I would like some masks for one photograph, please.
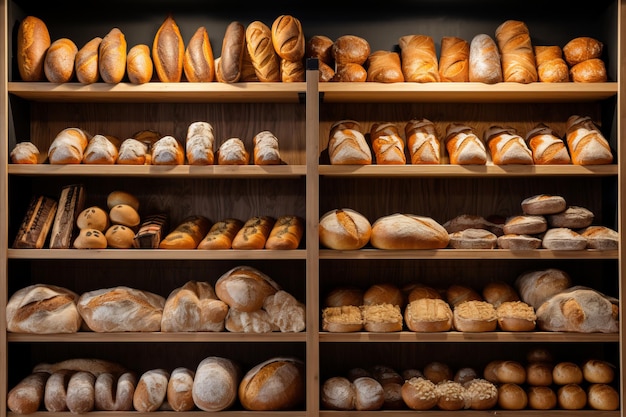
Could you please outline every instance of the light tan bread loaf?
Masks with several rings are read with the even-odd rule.
[[[441,143],[438,136],[437,128],[433,122],[424,118],[419,119],[412,119],[407,122],[405,126],[405,134],[408,151],[410,158],[411,164],[439,164],[441,161]]]
[[[276,250],[288,250],[297,249],[304,234],[304,219],[295,215],[283,215],[278,217],[272,228],[265,244],[265,249]]]
[[[108,246],[108,242],[106,238],[105,230],[94,229],[88,228],[82,228],[79,232],[76,238],[73,243],[73,247],[77,249],[104,249]]]
[[[86,84],[96,83],[100,78],[99,65],[99,48],[102,41],[102,37],[95,37],[83,45],[78,51],[75,57],[75,72],[77,80],[81,83]]]
[[[415,332],[442,332],[451,330],[453,325],[453,312],[449,304],[441,298],[421,298],[409,303],[405,309],[404,314],[404,321],[408,329]]]
[[[590,383],[607,384],[611,384],[613,381],[615,376],[616,368],[614,364],[605,360],[592,358],[584,361],[581,365],[581,369],[583,373],[584,380]]]
[[[257,133],[253,138],[253,161],[255,165],[278,165],[282,163],[282,160],[280,155],[279,142],[278,138],[269,130],[264,130]]]
[[[554,365],[552,370],[553,382],[558,385],[577,384],[581,384],[584,378],[583,373],[581,367],[577,363],[569,361],[560,361]]]
[[[118,158],[116,162],[117,164],[126,165],[141,165],[150,164],[151,156],[148,151],[148,146],[140,141],[133,138],[128,138],[123,140],[118,151]]]
[[[280,63],[280,59],[274,47],[271,28],[261,21],[257,20],[250,23],[247,27],[245,33],[247,50],[256,75],[259,81],[264,82],[274,82],[281,81]]]
[[[385,303],[381,304],[374,304],[361,306],[363,320],[364,326],[364,330],[370,332],[398,332],[402,330],[403,326],[403,317],[399,305]]]
[[[263,306],[266,297],[275,293],[282,288],[269,276],[256,268],[243,265],[230,269],[219,277],[215,284],[215,291],[219,299],[225,302],[231,308],[243,312],[254,312],[260,310]]]
[[[186,411],[190,411],[195,408],[195,404],[192,393],[195,374],[193,370],[183,367],[177,367],[172,370],[168,381],[166,393],[166,403],[175,411],[181,412]]]
[[[487,151],[484,143],[476,134],[473,128],[467,124],[452,122],[446,128],[446,135],[444,139],[445,148],[447,152],[450,164],[467,165],[484,165],[487,161]]]
[[[129,249],[133,247],[133,243],[135,234],[134,230],[129,227],[119,224],[114,224],[107,229],[105,233],[105,237],[107,242],[107,248],[125,249]]]
[[[210,123],[203,121],[195,121],[188,126],[185,143],[185,152],[188,165],[213,165],[215,158],[215,140],[213,127]]]
[[[94,386],[95,396],[95,409],[107,411],[131,411],[133,408],[133,399],[137,381],[135,373],[128,371],[118,375],[106,372],[97,375]]]
[[[270,216],[253,216],[247,220],[234,237],[232,243],[232,249],[249,250],[264,248],[271,231],[276,222],[276,219]]]
[[[514,128],[492,125],[485,130],[484,135],[484,141],[487,145],[492,162],[497,165],[503,165],[514,164],[529,165],[533,164],[532,152],[528,147],[525,141],[517,132]]]
[[[532,250],[537,249],[541,247],[541,238],[527,234],[509,233],[498,236],[497,244],[499,248],[504,249],[508,249],[514,251],[528,250]]]
[[[334,376],[325,380],[321,388],[321,403],[324,409],[348,411],[355,408],[356,395],[355,388],[351,381],[347,378],[342,376]]]
[[[280,58],[290,61],[299,61],[303,59],[305,52],[305,45],[306,41],[301,23],[299,19],[290,15],[279,15],[273,22],[271,26],[272,43],[276,52]]]
[[[603,60],[599,58],[595,58],[593,59],[585,60],[575,65],[570,68],[570,77],[573,82],[584,83],[590,83],[607,82],[607,73],[606,66]]]
[[[572,284],[571,278],[568,273],[560,269],[554,268],[548,268],[546,269],[534,270],[522,273],[516,279],[515,286],[520,296],[521,300],[532,306],[536,311],[546,300],[570,287]]]
[[[373,124],[370,130],[370,140],[376,163],[380,165],[402,165],[406,163],[405,146],[404,140],[401,136],[398,127],[395,123],[387,122],[382,122]]]
[[[433,409],[436,405],[438,400],[438,396],[436,392],[436,385],[431,381],[423,377],[412,377],[404,382],[401,391],[402,397],[407,407],[413,410],[423,411]]]
[[[71,81],[75,74],[75,57],[78,51],[76,44],[70,38],[59,38],[51,43],[46,53],[44,63],[44,71],[47,81],[54,83],[65,83]]]
[[[241,75],[239,81],[244,82],[258,82],[260,81],[257,76],[252,63],[252,59],[247,49],[244,40],[244,45],[242,62]]]
[[[192,397],[195,404],[199,409],[210,412],[226,410],[233,405],[237,399],[238,386],[241,378],[241,371],[239,365],[231,359],[217,356],[209,356],[202,360],[198,365],[195,371],[192,389]]]
[[[441,38],[440,53],[438,69],[441,82],[465,82],[469,81],[469,65],[470,43],[464,39],[454,36],[445,36]]]
[[[226,218],[214,223],[209,231],[198,246],[198,249],[230,249],[232,246],[232,241],[238,232],[245,223],[239,219],[233,218]]]
[[[506,218],[503,227],[504,234],[521,234],[536,235],[545,232],[548,228],[548,223],[545,216],[541,215],[519,214],[521,215],[514,215]]]
[[[126,73],[129,81],[133,84],[144,84],[151,81],[154,73],[154,67],[149,46],[145,44],[137,44],[128,49],[126,64]]]
[[[79,371],[72,374],[67,385],[66,403],[69,411],[74,414],[83,414],[94,410],[95,404],[95,375],[90,372],[84,371]]]
[[[545,386],[536,386],[532,385],[527,388],[528,408],[535,410],[549,410],[553,409],[557,407],[557,400],[556,393],[551,387]]]
[[[616,250],[619,245],[619,235],[616,230],[606,226],[596,225],[591,225],[579,231],[580,235],[587,239],[587,249],[606,250]]]
[[[173,16],[169,14],[162,23],[158,29],[153,40],[152,49],[152,57],[154,65],[154,69],[158,78],[162,82],[179,82],[182,78],[185,47],[181,32]]]
[[[463,230],[457,231],[449,234],[449,240],[448,247],[455,249],[494,249],[497,245],[497,241],[498,237],[493,233],[488,230],[480,228],[469,228]]]
[[[18,383],[10,389],[7,395],[7,405],[8,409],[17,414],[30,414],[39,410],[44,401],[46,383],[50,375],[50,372],[38,371],[34,371],[20,379]]]
[[[618,409],[620,404],[619,395],[617,391],[611,384],[591,384],[587,389],[587,404],[593,409],[598,410],[613,411]]]
[[[595,38],[584,36],[576,37],[567,42],[563,47],[563,52],[565,60],[570,66],[574,66],[579,63],[591,59],[601,58],[604,47],[602,42]]]
[[[448,303],[452,308],[456,308],[459,305],[465,302],[470,301],[484,301],[482,297],[479,292],[471,286],[462,284],[450,284],[445,290],[445,298]]]
[[[124,33],[118,28],[112,28],[103,38],[99,46],[99,55],[98,64],[101,79],[105,82],[114,84],[122,81],[126,73],[127,59],[127,42]]]
[[[498,324],[498,328],[503,331],[509,331],[513,332],[518,331],[531,331],[535,330],[537,317],[534,308],[527,304],[521,301],[505,301],[496,308],[496,313]]]
[[[589,116],[583,116],[573,115],[568,118],[566,125],[565,142],[569,151],[573,164],[581,165],[608,164],[613,161],[613,155],[610,145],[598,127]]]
[[[326,294],[324,301],[324,305],[327,307],[337,307],[347,305],[359,306],[364,304],[363,296],[365,292],[361,288],[350,286],[340,286],[336,287]]]
[[[225,140],[219,147],[217,153],[219,165],[247,165],[249,162],[250,154],[246,148],[244,142],[239,138],[233,137]]]
[[[306,81],[304,61],[303,60],[293,61],[282,59],[280,61],[280,66],[281,82],[302,82]]]
[[[506,302],[519,301],[520,299],[516,289],[510,284],[501,280],[497,280],[486,283],[481,292],[482,298],[493,305],[497,308],[503,303]]]
[[[239,21],[232,21],[226,28],[222,42],[221,55],[216,65],[216,75],[218,81],[226,83],[234,83],[239,81],[241,77],[243,64],[244,51],[246,47],[245,28]]]
[[[263,304],[263,309],[266,313],[271,324],[281,332],[299,332],[305,330],[306,324],[306,314],[305,305],[285,290],[278,290],[278,291],[265,297]]]
[[[77,307],[87,327],[94,332],[143,332],[160,331],[163,307],[165,303],[165,298],[155,293],[123,286],[118,286],[90,291],[81,294],[77,302]]]
[[[48,150],[48,157],[50,164],[81,164],[85,150],[91,138],[90,134],[79,128],[70,127],[62,130],[56,135]]]
[[[230,308],[225,319],[225,327],[227,331],[235,333],[253,333],[257,334],[264,333],[269,333],[280,330],[271,322],[269,315],[265,310],[261,309],[250,312],[241,311],[234,308]]]
[[[24,141],[22,142],[18,142],[13,148],[10,153],[10,157],[11,163],[18,164],[36,164],[45,162],[46,155],[41,153],[35,144],[29,141]]]
[[[186,46],[183,59],[183,71],[186,78],[189,82],[210,82],[214,80],[215,76],[215,60],[212,48],[206,27],[200,25],[196,30]]]
[[[305,369],[304,364],[301,360],[291,357],[274,357],[257,364],[244,374],[238,388],[238,397],[244,409],[252,411],[276,411],[293,409],[303,401],[305,396]]]
[[[210,220],[204,216],[200,215],[190,215],[182,220],[173,230],[166,235],[159,245],[159,249],[196,249],[200,242],[206,235],[211,226]]]
[[[322,330],[329,332],[337,332],[341,333],[348,332],[354,332],[361,331],[364,325],[363,320],[362,313],[359,306],[351,305],[342,305],[344,306],[326,307],[322,310]]]
[[[157,140],[153,145],[151,149],[151,164],[156,165],[182,165],[185,161],[185,148],[176,138],[170,135],[166,135]]]
[[[347,208],[332,210],[326,213],[320,218],[319,225],[319,235],[320,243],[327,248],[339,250],[353,250],[360,249],[366,245],[370,240],[372,228],[371,224],[365,216],[355,210]]]
[[[546,249],[555,250],[585,250],[587,245],[587,240],[577,232],[569,228],[563,227],[550,227],[545,233],[542,238],[542,247]]]
[[[367,165],[372,163],[372,152],[363,134],[359,123],[352,120],[342,120],[332,124],[329,134],[328,152],[331,164],[336,165]]]
[[[495,331],[497,327],[497,317],[495,307],[489,302],[478,300],[470,300],[456,305],[453,310],[453,325],[455,330],[465,332],[482,332]]]
[[[218,298],[212,285],[207,282],[191,280],[187,281],[184,285],[173,290],[168,296],[164,305],[161,323],[161,332],[218,332],[224,330],[224,322],[228,309],[228,305]]]
[[[403,292],[397,285],[389,282],[382,282],[384,283],[374,284],[368,287],[363,294],[363,305],[389,304],[393,305],[397,305],[403,309],[405,305],[405,298]]]
[[[43,401],[45,409],[50,412],[57,412],[68,411],[67,402],[67,390],[68,384],[73,372],[68,370],[62,370],[51,373],[46,382]]]
[[[523,21],[515,20],[506,20],[497,27],[495,31],[495,35],[501,56],[503,77],[503,81],[508,82],[515,82],[527,84],[538,80],[537,70],[534,51],[528,27]]]
[[[581,229],[591,225],[595,217],[594,213],[590,210],[581,206],[570,205],[562,211],[546,215],[546,218],[549,226],[553,228],[558,228]]]
[[[19,24],[17,35],[17,57],[18,69],[21,79],[26,82],[41,81],[45,81],[44,65],[46,53],[51,44],[51,38],[47,26],[43,20],[35,16],[29,15],[24,18]]]
[[[402,69],[405,81],[423,83],[440,81],[437,55],[435,45],[432,37],[428,35],[418,34],[414,34],[399,37],[399,45],[401,52]]]
[[[535,45],[534,50],[535,58],[537,67],[538,81],[545,82],[565,82],[569,81],[569,68],[563,57],[563,55],[561,47],[557,45]]]
[[[156,369],[150,369],[144,372],[140,377],[133,395],[133,406],[136,412],[153,412],[159,409],[166,400],[168,383],[170,376],[170,372],[165,369],[158,368]]]
[[[104,231],[108,228],[110,224],[110,220],[107,212],[102,208],[98,206],[91,206],[82,210],[79,214],[76,220],[76,226],[80,229],[95,229],[100,231]]]
[[[441,249],[446,247],[449,242],[449,235],[442,225],[433,219],[427,216],[408,214],[396,213],[378,218],[372,225],[370,242],[375,248],[382,249]]]
[[[528,395],[521,385],[513,383],[504,383],[498,385],[498,405],[501,409],[508,410],[522,410],[526,408],[528,404]]]
[[[474,36],[470,43],[469,66],[469,81],[474,82],[479,82],[487,84],[495,84],[504,80],[503,75],[502,62],[501,55],[495,40],[487,34],[483,33]]]
[[[525,140],[532,153],[534,164],[542,165],[551,164],[571,164],[571,158],[564,141],[555,130],[543,123],[539,123],[526,133]]]
[[[119,153],[117,146],[109,139],[105,135],[97,134],[90,139],[86,148],[85,149],[82,164],[96,164],[111,165],[116,163]]]
[[[394,51],[378,50],[370,54],[367,61],[367,81],[372,82],[389,83],[400,82],[404,82],[404,76],[401,63],[400,54]]]
[[[77,307],[78,294],[66,288],[49,284],[33,284],[18,290],[10,296],[6,306],[6,323],[8,332],[41,334],[48,333],[75,333],[81,328],[82,318],[79,313]]]

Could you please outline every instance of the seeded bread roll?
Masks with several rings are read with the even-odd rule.
[[[107,247],[111,248],[124,249],[128,249],[133,247],[133,243],[135,234],[134,230],[129,227],[119,224],[115,224],[108,228],[105,233],[105,237],[107,242]]]
[[[327,248],[339,250],[353,250],[360,249],[368,243],[371,235],[372,227],[368,219],[360,213],[352,209],[346,208],[332,210],[326,213],[320,218],[319,225],[319,235],[320,243]]]
[[[222,43],[221,54],[216,65],[216,75],[218,81],[226,83],[234,83],[239,81],[242,75],[244,51],[246,47],[245,28],[239,21],[233,21],[226,28]]]
[[[246,221],[242,227],[237,233],[233,239],[232,244],[232,249],[245,249],[249,250],[265,248],[268,239],[272,229],[277,220],[270,216],[253,216]]]
[[[104,232],[108,228],[110,224],[110,220],[107,211],[98,206],[91,206],[82,210],[79,214],[76,219],[76,226],[80,229],[95,229]]]
[[[413,410],[429,410],[435,407],[438,400],[438,396],[436,390],[436,385],[431,381],[422,377],[414,377],[407,380],[402,386],[402,398],[408,407]]]
[[[292,215],[283,215],[278,218],[272,228],[265,244],[265,249],[276,250],[292,250],[298,248],[304,232],[304,219],[298,216]]]
[[[75,71],[77,79],[80,83],[87,84],[95,83],[100,79],[99,66],[99,48],[102,41],[102,37],[95,37],[86,43],[83,47],[79,49],[75,57]]]
[[[208,232],[211,226],[211,223],[209,219],[201,215],[191,215],[182,220],[159,244],[159,249],[196,249],[200,242]]]
[[[232,242],[238,231],[243,227],[244,222],[235,218],[226,218],[214,224],[198,246],[198,249],[230,249],[232,246]]]
[[[242,312],[253,312],[262,308],[266,297],[275,293],[280,290],[280,286],[271,278],[266,274],[255,268],[247,266],[239,266],[231,269],[220,276],[215,284],[215,291],[219,299],[223,301],[232,308]]]
[[[183,69],[186,79],[190,82],[210,82],[214,80],[215,76],[215,60],[212,48],[206,27],[200,25],[189,41],[185,50],[183,61]]]
[[[397,305],[386,303],[381,304],[367,305],[361,306],[363,320],[364,326],[364,330],[370,332],[398,332],[402,330],[403,324],[402,314],[399,305]]]
[[[118,83],[122,81],[126,72],[127,56],[127,44],[125,36],[119,28],[113,28],[105,35],[99,47],[99,57],[98,62],[100,74],[103,81],[107,83]]]
[[[108,242],[106,236],[105,231],[96,229],[88,228],[82,228],[79,232],[76,238],[73,243],[73,247],[77,249],[104,249],[108,246]]]
[[[45,81],[44,64],[46,53],[51,44],[51,41],[47,26],[42,19],[34,16],[26,16],[19,24],[17,39],[17,56],[18,68],[21,79],[26,82],[41,81]]]
[[[145,44],[137,44],[130,48],[128,52],[126,64],[127,66],[126,70],[129,81],[134,84],[143,84],[151,81],[153,75],[154,67],[150,52],[149,46]]]
[[[182,78],[184,55],[185,51],[184,42],[179,28],[172,15],[168,15],[157,31],[154,38],[152,48],[152,55],[155,71],[158,77],[161,82],[179,82]]]
[[[453,313],[448,303],[441,299],[423,298],[411,302],[406,306],[404,314],[404,320],[408,329],[415,332],[442,332],[451,330],[453,323]]]
[[[445,380],[447,381],[442,381],[436,384],[436,391],[438,398],[437,407],[442,410],[452,411],[464,409],[466,406],[466,399],[467,395],[465,387],[461,384],[452,380]]]
[[[322,330],[329,332],[338,332],[342,333],[347,332],[357,332],[362,330],[364,324],[361,310],[359,306],[351,305],[341,305],[343,306],[329,307],[325,307],[322,311]]]
[[[453,314],[453,326],[457,331],[468,332],[484,332],[495,331],[497,326],[497,318],[496,311],[492,304],[485,301],[472,300],[460,303],[454,307]]]
[[[75,71],[75,57],[78,51],[76,44],[70,38],[61,38],[52,42],[46,53],[44,63],[44,72],[47,80],[53,83],[62,83],[69,82],[74,77]]]
[[[497,403],[498,393],[496,385],[491,382],[481,378],[474,378],[464,383],[470,410],[485,410],[494,408]]]

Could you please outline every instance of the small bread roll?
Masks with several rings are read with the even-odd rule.
[[[569,69],[567,64],[563,57],[561,46],[555,45],[551,45],[549,46],[534,46],[534,52],[537,66],[538,80],[542,82],[565,82],[569,81]]]
[[[309,58],[318,58],[320,62],[330,67],[334,67],[334,59],[332,53],[332,48],[334,41],[326,35],[313,35],[308,38],[305,45],[305,56]]]
[[[369,287],[363,294],[363,305],[388,304],[396,305],[404,309],[405,301],[404,295],[402,292],[395,284],[389,283],[383,283],[379,284],[375,284]]]
[[[468,367],[462,367],[457,370],[454,375],[454,381],[458,382],[464,385],[465,383],[479,377],[478,374],[474,368]]]
[[[133,84],[143,84],[152,80],[154,67],[149,46],[145,44],[137,44],[130,48],[127,54],[126,67],[126,71],[129,81]]]
[[[526,383],[526,370],[524,366],[519,362],[514,360],[503,360],[495,370],[497,379],[500,384],[507,383],[516,384],[520,385]]]
[[[234,237],[231,245],[233,249],[243,249],[248,250],[261,249],[265,248],[269,236],[277,220],[270,216],[253,216],[247,220]]]
[[[139,214],[132,205],[124,204],[117,204],[110,209],[109,214],[109,219],[112,224],[117,224],[126,226],[130,228],[134,228],[140,224],[140,218]]]
[[[454,374],[451,367],[445,363],[437,361],[433,361],[425,364],[423,371],[424,377],[436,384],[448,380],[453,380]]]
[[[482,298],[493,305],[497,309],[503,302],[520,301],[519,295],[514,287],[506,282],[497,280],[487,283],[482,290]]]
[[[601,57],[604,44],[597,39],[590,37],[583,36],[574,38],[567,42],[563,49],[564,58],[569,65],[573,66],[581,62],[591,59],[596,59]]]
[[[549,386],[545,386],[529,386],[527,389],[528,403],[528,407],[532,409],[539,410],[548,410],[556,408],[557,402],[557,396],[553,389]]]
[[[582,410],[587,404],[587,393],[580,385],[573,383],[560,386],[557,391],[557,401],[559,408],[567,410]]]
[[[550,386],[553,382],[553,378],[552,374],[553,370],[553,366],[546,362],[531,362],[526,367],[526,381],[528,385],[535,386]]]
[[[553,382],[558,385],[577,384],[581,384],[583,381],[583,374],[582,370],[579,365],[573,362],[559,362],[554,366],[553,371]]]
[[[371,51],[369,42],[364,38],[354,35],[343,35],[335,39],[335,40],[331,50],[334,61],[338,67],[347,64],[351,64],[364,65],[369,57]]]
[[[445,294],[445,298],[451,307],[455,308],[459,305],[467,301],[484,301],[481,296],[476,290],[469,286],[456,284],[453,284],[447,287]]]
[[[587,401],[589,406],[593,409],[611,411],[618,409],[620,403],[619,394],[613,386],[607,384],[597,383],[589,386],[587,390]]]
[[[74,77],[75,71],[75,57],[79,49],[72,40],[67,38],[61,38],[52,42],[47,50],[44,62],[44,72],[48,81],[54,83],[64,83],[68,82]]]
[[[570,68],[570,75],[573,82],[586,83],[607,82],[607,72],[605,64],[601,59],[597,58],[595,59],[590,59],[579,63]]]
[[[357,378],[352,382],[355,388],[356,397],[355,398],[355,410],[362,411],[372,411],[381,409],[384,403],[384,390],[381,384],[376,379],[366,376]]]
[[[331,165],[368,165],[372,163],[372,151],[367,143],[364,135],[358,122],[351,120],[341,120],[332,125],[329,133],[328,154]]]
[[[133,247],[133,243],[135,235],[134,230],[129,227],[119,224],[114,224],[105,231],[105,236],[107,243],[107,247],[111,248],[122,249],[128,249]]]
[[[355,387],[348,378],[341,376],[335,376],[324,381],[321,388],[321,404],[324,409],[348,411],[349,410],[354,410],[356,403],[356,394]]]
[[[121,190],[114,190],[107,195],[107,207],[110,211],[114,207],[119,204],[123,204],[131,206],[135,211],[139,211],[139,201],[137,197],[131,193]]]
[[[528,397],[526,391],[519,385],[511,383],[505,383],[498,386],[498,404],[502,409],[509,410],[521,410],[527,407],[528,401]]]
[[[102,41],[102,37],[95,37],[86,43],[83,47],[79,49],[75,57],[75,71],[77,80],[81,83],[86,84],[96,83],[100,78],[99,67],[99,48]]]
[[[249,163],[250,155],[246,148],[244,142],[239,138],[233,137],[225,140],[219,147],[217,152],[218,156],[218,165],[246,165]]]
[[[466,394],[467,408],[474,410],[485,410],[494,408],[498,400],[498,390],[495,384],[481,378],[474,378],[464,383]]]
[[[433,408],[437,405],[438,397],[436,390],[436,384],[428,379],[421,377],[414,377],[405,381],[401,390],[402,397],[406,405],[413,410],[429,410]]]
[[[500,383],[497,373],[498,369],[505,360],[497,359],[491,361],[487,363],[483,371],[483,375],[485,379],[491,382],[496,384]]]
[[[95,229],[103,232],[109,227],[110,223],[109,217],[107,212],[103,209],[98,206],[91,206],[82,210],[79,214],[76,220],[76,224],[79,229]]]
[[[212,225],[210,230],[200,243],[197,249],[230,249],[232,246],[232,242],[237,233],[243,227],[244,222],[235,218],[227,218],[217,222]]]
[[[610,362],[598,359],[587,359],[582,365],[583,376],[585,381],[592,383],[608,384],[612,383],[615,375],[615,366]]]
[[[10,155],[11,163],[18,164],[35,164],[42,163],[45,155],[42,155],[36,145],[29,141],[25,141],[21,142],[18,142],[11,151]]]
[[[178,140],[172,136],[166,135],[156,141],[151,148],[151,163],[154,165],[180,165],[184,164],[185,154],[184,148]]]

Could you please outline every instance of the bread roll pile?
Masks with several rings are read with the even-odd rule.
[[[140,374],[117,363],[95,358],[76,358],[54,363],[42,363],[35,366],[31,373],[18,382],[8,393],[7,402],[9,410],[17,414],[28,414],[44,409],[51,412],[68,412],[79,414],[95,411],[127,411],[150,412],[163,410],[186,411],[199,410],[213,412],[230,409],[238,400],[246,410],[261,411],[279,411],[292,409],[300,405],[304,399],[305,365],[300,359],[292,357],[274,357],[263,361],[243,373],[239,363],[232,359],[218,356],[210,356],[203,359],[195,369],[177,367],[171,370],[160,368],[148,369]]]
[[[397,41],[400,52],[392,51],[393,47],[372,51],[368,39],[354,34],[345,34],[332,39],[323,34],[315,34],[306,39],[300,20],[292,15],[279,15],[270,24],[255,20],[246,25],[237,21],[230,21],[221,39],[221,56],[214,56],[208,31],[205,26],[197,26],[186,43],[173,15],[169,13],[158,28],[151,42],[128,45],[124,33],[117,27],[111,28],[108,33],[95,35],[83,45],[76,45],[71,39],[63,38],[52,40],[45,22],[34,16],[28,16],[20,22],[17,35],[18,72],[23,81],[47,81],[56,83],[77,82],[87,84],[98,82],[143,84],[152,81],[169,82],[301,82],[305,81],[304,59],[316,57],[319,61],[319,79],[323,82],[376,82],[385,83],[408,82],[479,82],[490,84],[501,82],[607,82],[607,74],[602,55],[604,45],[600,40],[585,36],[572,39],[564,45],[534,45],[525,22],[512,19],[502,22],[492,33],[477,33],[470,39],[442,36],[439,56],[433,38],[427,34],[413,33],[400,36]]]

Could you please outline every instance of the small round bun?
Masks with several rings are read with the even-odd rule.
[[[109,214],[109,218],[112,224],[120,224],[132,228],[139,226],[141,220],[139,214],[132,206],[125,204],[117,204],[110,209]]]
[[[406,380],[402,387],[401,392],[403,400],[408,407],[413,410],[429,410],[435,407],[438,399],[436,389],[436,384],[428,379],[420,377],[413,377],[413,378]]]
[[[598,410],[614,411],[618,409],[620,403],[619,394],[615,388],[607,384],[603,384],[592,384],[588,387],[587,394],[587,399],[589,407]]]
[[[108,228],[105,234],[105,237],[107,241],[107,246],[111,248],[122,249],[128,249],[133,247],[135,232],[130,228],[120,224],[115,224]]]
[[[528,401],[528,397],[526,392],[520,385],[509,383],[505,383],[498,386],[498,404],[502,409],[509,410],[521,410],[527,407]]]
[[[524,366],[520,363],[516,361],[512,360],[505,360],[497,367],[496,371],[496,375],[499,383],[524,384],[526,381],[526,370]]]
[[[495,383],[500,383],[497,373],[498,369],[505,360],[491,360],[485,367],[483,373],[483,377],[490,382]]]
[[[551,363],[553,362],[553,355],[548,349],[540,347],[530,348],[526,356],[526,359],[528,363],[540,362]]]
[[[115,205],[121,204],[125,204],[131,206],[134,210],[139,211],[139,201],[137,197],[130,193],[125,191],[117,190],[109,193],[107,197],[107,206],[110,211]]]
[[[519,295],[513,286],[503,281],[494,281],[488,283],[483,287],[482,294],[483,299],[498,308],[503,302],[514,301],[519,301],[520,299]]]
[[[579,384],[583,383],[583,374],[582,370],[576,363],[570,362],[559,362],[554,366],[553,371],[553,382],[558,385]]]
[[[541,410],[546,410],[555,408],[557,404],[557,398],[556,394],[553,389],[548,386],[529,386],[527,390],[528,402],[528,407],[532,409]]]
[[[453,380],[454,374],[450,366],[442,362],[436,361],[432,361],[425,365],[423,371],[424,377],[436,384],[443,381],[448,380]]]
[[[101,208],[97,206],[91,206],[81,211],[77,217],[76,224],[79,229],[94,229],[103,232],[107,230],[110,224],[108,213]]]
[[[354,287],[337,287],[330,291],[327,295],[325,299],[325,303],[327,307],[339,307],[347,305],[358,306],[363,305],[363,295],[364,293],[362,289]]]
[[[582,368],[584,380],[590,383],[598,383],[609,384],[613,381],[615,373],[615,366],[612,364],[606,361],[595,359],[589,359],[583,363]]]
[[[553,381],[552,373],[553,367],[549,364],[545,362],[531,362],[526,367],[526,381],[528,385],[533,386],[548,386],[552,385]]]
[[[560,387],[557,392],[557,401],[559,408],[570,410],[578,410],[582,409],[586,406],[587,402],[587,395],[584,389],[580,385],[576,384],[568,384]]]
[[[478,378],[478,375],[475,369],[470,367],[464,367],[459,369],[458,369],[455,374],[453,380],[462,384],[464,384],[476,378]]]

